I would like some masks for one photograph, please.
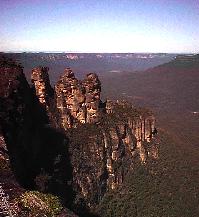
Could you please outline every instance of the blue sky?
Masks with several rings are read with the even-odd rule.
[[[47,51],[92,52],[152,52],[195,53],[199,52],[199,0],[3,0],[2,0],[0,0],[0,51]]]

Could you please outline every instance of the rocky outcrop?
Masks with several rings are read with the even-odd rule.
[[[27,122],[28,116],[28,109],[27,105],[31,100],[30,93],[30,89],[23,72],[23,68],[13,63],[9,63],[8,65],[4,65],[0,67],[0,87],[1,85],[0,94],[0,121],[2,128],[2,132],[7,145],[7,149],[9,150],[11,161],[15,164],[21,164],[21,170],[23,170],[23,165],[21,161],[23,159],[15,159],[19,149],[20,150],[24,150],[23,144],[19,141],[23,136],[24,128]]]
[[[42,116],[46,116],[46,121],[45,119],[46,124],[47,124],[55,128],[58,128],[59,126],[56,108],[55,109],[54,96],[54,90],[51,86],[48,73],[49,69],[48,67],[43,67],[39,66],[41,67],[37,67],[32,70],[31,79],[32,86],[33,96],[35,96],[35,104],[38,104],[37,108],[41,111],[43,110],[44,115]]]
[[[60,114],[61,120],[61,126],[66,130],[69,128],[77,126],[80,123],[93,123],[98,121],[99,115],[99,110],[101,86],[100,82],[96,74],[92,73],[88,74],[86,79],[82,82],[77,80],[74,74],[70,68],[66,68],[63,75],[57,83],[55,87],[55,91],[57,108]]]
[[[135,162],[141,160],[141,163],[146,164],[148,157],[155,160],[158,152],[157,148],[153,142],[153,137],[155,133],[155,120],[153,115],[148,111],[142,111],[134,109],[130,105],[126,104],[115,103],[108,101],[109,105],[107,105],[109,114],[105,114],[97,124],[85,125],[73,130],[70,136],[71,140],[70,148],[71,158],[73,169],[73,179],[76,191],[80,193],[81,197],[85,199],[87,204],[91,207],[98,203],[102,198],[105,193],[109,190],[114,189],[123,183],[125,175],[132,169]]]
[[[45,67],[37,67],[39,68],[34,68],[32,71],[31,79],[35,92],[36,96],[37,96],[39,101],[44,107],[47,111],[49,109],[50,99],[52,98],[53,94],[53,90],[50,84],[50,82],[48,72],[49,68]]]
[[[86,114],[86,123],[94,123],[98,121],[99,120],[100,110],[100,98],[101,88],[101,84],[99,80],[97,75],[93,73],[89,73],[86,78],[83,82],[83,85],[85,89],[85,96]]]
[[[70,68],[67,68],[64,72],[63,76],[60,79],[57,83],[55,87],[56,99],[57,108],[60,113],[61,120],[61,124],[62,126],[65,130],[74,126],[78,124],[78,122],[81,123],[85,123],[86,121],[86,116],[85,97],[84,92],[85,92],[84,88],[79,81],[75,78],[74,74]]]
[[[59,125],[66,133],[70,140],[69,149],[73,171],[73,187],[79,197],[79,205],[83,200],[87,206],[91,207],[98,203],[106,192],[111,189],[114,189],[123,182],[125,176],[132,167],[135,161],[139,159],[144,165],[149,157],[154,159],[158,157],[158,151],[152,140],[155,133],[155,121],[154,116],[148,111],[134,109],[131,104],[124,102],[114,102],[107,100],[104,104],[104,109],[100,99],[101,88],[101,84],[96,74],[90,73],[83,81],[79,81],[75,76],[71,69],[67,68],[55,86],[55,97],[56,107],[58,114]],[[44,101],[42,97],[47,95],[44,92],[38,96],[42,103]]]
[[[67,68],[53,90],[50,84],[48,73],[48,68],[40,67],[33,69],[31,78],[34,92],[28,84],[20,66],[15,64],[7,66],[0,67],[0,84],[2,88],[0,91],[0,122],[2,127],[2,131],[16,175],[21,178],[25,172],[28,181],[33,187],[35,178],[43,169],[52,177],[51,184],[54,192],[60,191],[60,194],[65,200],[64,189],[72,187],[76,195],[76,207],[82,207],[82,203],[87,207],[94,207],[108,190],[114,189],[123,182],[125,175],[132,169],[135,162],[139,161],[144,164],[146,163],[148,158],[155,159],[158,157],[158,150],[153,141],[153,137],[156,132],[154,116],[148,111],[134,108],[131,104],[124,102],[113,102],[108,100],[103,104],[100,99],[101,84],[96,74],[90,73],[83,81],[79,81],[75,76],[71,69]]]

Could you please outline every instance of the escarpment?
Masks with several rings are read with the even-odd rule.
[[[2,133],[6,143],[12,168],[18,181],[25,187],[32,188],[35,186],[35,178],[43,170],[50,175],[54,175],[54,170],[56,170],[55,160],[59,155],[59,162],[66,161],[67,155],[67,151],[63,150],[67,143],[67,139],[64,134],[50,126],[51,122],[51,116],[52,112],[49,100],[52,92],[46,92],[43,90],[51,90],[50,86],[47,86],[48,79],[48,74],[42,74],[46,73],[45,68],[38,68],[37,70],[33,70],[33,74],[32,78],[34,82],[35,86],[32,90],[25,77],[22,67],[14,63],[9,63],[5,65],[1,65],[0,70],[0,84],[1,88],[0,93],[0,124],[2,128]],[[65,163],[63,168],[67,168],[70,172],[69,164]],[[71,178],[65,176],[66,180]]]
[[[78,80],[70,68],[66,69],[54,88],[51,87],[48,74],[48,68],[42,67],[32,69],[32,89],[28,84],[26,80],[21,67],[15,65],[1,68],[0,85],[4,88],[0,90],[0,123],[2,127],[5,140],[8,146],[9,155],[13,163],[13,167],[18,169],[16,173],[21,178],[23,173],[29,174],[29,178],[33,183],[40,171],[44,169],[52,177],[51,186],[58,182],[65,186],[72,188],[76,195],[74,202],[76,208],[81,210],[83,206],[92,208],[100,201],[105,193],[109,190],[114,189],[124,181],[125,176],[133,167],[135,161],[139,161],[144,164],[147,163],[148,158],[158,158],[158,150],[153,140],[156,131],[155,126],[155,119],[152,113],[148,111],[134,108],[130,103],[124,102],[113,102],[109,100],[103,103],[100,98],[101,88],[101,84],[97,75],[93,73],[88,74],[83,81]],[[68,195],[62,195],[64,198]]]
[[[67,68],[55,86],[55,106],[59,115],[59,127],[63,129],[70,140],[69,145],[69,150],[71,162],[73,170],[73,187],[79,196],[78,205],[84,201],[86,205],[91,207],[99,202],[105,193],[110,189],[114,189],[123,182],[125,176],[132,167],[133,169],[133,164],[136,159],[140,159],[141,163],[146,163],[148,157],[155,158],[159,157],[157,148],[153,142],[153,137],[156,131],[155,126],[155,118],[149,111],[139,110],[133,107],[131,104],[123,102],[113,102],[108,100],[103,104],[100,99],[101,84],[96,74],[90,73],[83,81],[79,81],[75,76],[71,69]]]
[[[27,171],[25,167],[30,165],[24,165],[27,156],[26,153],[26,149],[27,137],[24,135],[27,131],[31,124],[31,121],[29,115],[31,112],[31,104],[33,99],[31,95],[31,91],[27,81],[26,80],[22,67],[13,63],[2,63],[0,67],[0,87],[1,85],[0,94],[0,123],[2,128],[2,132],[8,149],[11,162],[13,166],[13,169],[21,178],[26,171]]]
[[[132,106],[126,103],[117,102],[112,104],[109,114],[102,114],[99,121],[94,124],[86,124],[74,129],[69,130],[69,137],[71,140],[70,148],[71,158],[71,162],[73,166],[73,177],[74,187],[86,201],[87,205],[91,207],[99,202],[107,191],[116,188],[123,183],[125,176],[133,167],[136,161],[140,161],[144,164],[147,163],[148,158],[154,159],[158,158],[158,150],[155,143],[152,141],[155,133],[155,120],[153,115],[148,111],[142,111],[132,108]]]

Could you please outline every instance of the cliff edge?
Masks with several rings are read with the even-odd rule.
[[[0,83],[1,87],[0,94],[0,123],[8,152],[12,168],[17,179],[24,188],[31,188],[53,193],[58,195],[66,205],[73,208],[79,213],[84,213],[83,209],[89,209],[95,207],[103,197],[105,193],[118,187],[124,180],[129,171],[132,170],[136,161],[146,165],[148,159],[158,159],[158,149],[153,139],[157,131],[155,127],[155,119],[152,113],[147,110],[134,108],[131,104],[121,101],[113,102],[109,100],[102,102],[100,98],[101,90],[101,83],[97,75],[93,73],[88,74],[83,81],[78,80],[70,68],[66,69],[54,88],[51,87],[48,72],[48,68],[44,67],[33,68],[31,78],[32,86],[29,85],[23,73],[22,67],[15,64],[7,65],[2,63],[0,69]],[[36,182],[43,172],[49,179],[42,183],[45,187],[39,188]]]

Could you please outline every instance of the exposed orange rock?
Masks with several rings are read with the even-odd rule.
[[[39,68],[34,68],[32,71],[31,80],[35,89],[35,93],[38,98],[39,101],[47,110],[49,106],[49,99],[52,95],[53,91],[52,86],[51,88],[48,72],[49,68],[47,67],[37,67]]]
[[[38,99],[32,104],[28,101],[31,99],[30,88],[26,81],[21,68],[14,67],[9,69],[4,69],[3,73],[4,77],[8,75],[8,79],[0,79],[6,89],[0,94],[4,107],[0,107],[0,119],[4,120],[3,125],[10,133],[4,137],[11,147],[17,148],[17,152],[22,147],[24,152],[29,154],[25,162],[34,163],[35,158],[31,161],[28,159],[32,157],[29,152],[29,146],[36,156],[37,156],[41,150],[39,146],[35,147],[36,142],[29,145],[29,139],[35,140],[32,137],[32,129],[38,135],[43,136],[37,131],[38,126],[46,132],[46,125],[52,129],[54,127],[62,131],[69,137],[68,150],[62,151],[62,157],[69,152],[70,159],[67,159],[72,166],[71,177],[73,190],[82,198],[88,207],[92,207],[98,203],[109,189],[114,189],[123,183],[124,177],[132,168],[135,162],[138,161],[145,164],[149,158],[158,159],[158,148],[153,142],[153,137],[155,133],[155,117],[149,112],[144,112],[140,110],[136,110],[132,105],[125,102],[113,102],[109,100],[102,104],[100,97],[101,91],[101,84],[96,74],[92,73],[88,74],[83,81],[78,80],[70,68],[66,69],[53,89],[50,85],[48,73],[48,68],[40,67],[33,69],[31,78],[34,89],[34,98]],[[36,120],[36,114],[31,114],[36,110],[31,107],[41,108],[42,114],[48,119],[40,122],[40,117]],[[28,136],[24,136],[23,146],[21,147],[21,136],[15,133],[15,127],[19,128],[19,132],[26,132]],[[9,110],[15,113],[13,120],[9,120]],[[56,151],[56,147],[47,146],[44,155],[51,148]],[[60,140],[60,143],[54,143],[58,146],[64,140]],[[52,125],[52,120],[57,123]],[[37,169],[44,164],[40,164]],[[56,161],[53,157],[52,162]],[[77,203],[82,204],[81,200]],[[16,74],[14,78],[12,73]],[[8,74],[6,70],[10,70]],[[58,166],[63,167],[63,165]],[[68,173],[68,171],[63,172]]]
[[[70,128],[75,126],[79,123],[93,123],[97,121],[99,116],[99,107],[100,99],[101,85],[97,75],[92,73],[88,74],[86,79],[82,82],[77,80],[74,74],[70,68],[67,68],[64,72],[63,76],[60,79],[55,86],[56,99],[57,107],[61,115],[61,122],[64,129]]]

